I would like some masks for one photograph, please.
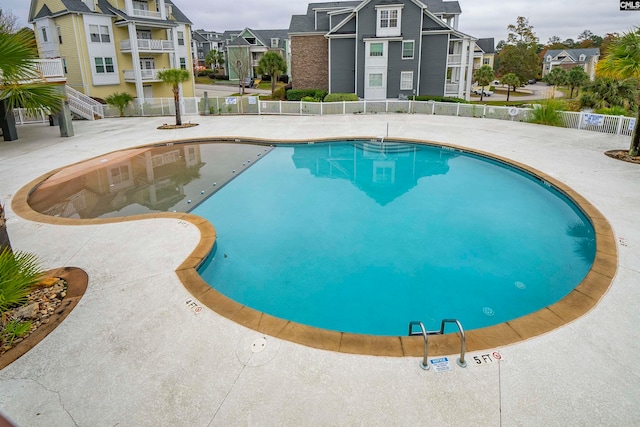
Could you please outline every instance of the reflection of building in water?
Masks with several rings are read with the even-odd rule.
[[[402,143],[370,141],[355,141],[353,145],[341,143],[321,143],[294,147],[293,161],[296,167],[309,169],[314,176],[327,178],[346,179],[381,205],[386,205],[415,186],[420,178],[429,176],[446,174],[449,169],[448,160],[459,155],[454,152]],[[433,155],[425,156],[416,154],[422,150],[433,150]]]
[[[145,206],[150,212],[167,210],[185,197],[184,186],[194,179],[199,178],[199,170],[205,164],[201,162],[200,146],[196,145],[178,145],[128,150],[103,156],[76,166],[69,167],[47,179],[29,196],[29,204],[34,210],[50,215],[71,218],[87,218],[106,217],[133,204]]]

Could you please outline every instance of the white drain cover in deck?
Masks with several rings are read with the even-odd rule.
[[[264,337],[260,337],[253,342],[250,348],[253,353],[257,353],[261,352],[266,348],[267,342],[265,338]]]

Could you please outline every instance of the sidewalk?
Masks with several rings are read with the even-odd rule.
[[[168,118],[120,118],[74,122],[75,137],[59,138],[57,129],[44,125],[19,126],[17,141],[0,143],[0,197],[7,207],[7,224],[13,248],[37,254],[46,269],[65,266],[82,267],[89,275],[89,289],[69,316],[42,342],[0,372],[0,412],[19,426],[201,426],[430,425],[527,426],[640,425],[640,366],[636,361],[640,348],[640,243],[639,200],[633,189],[640,180],[640,167],[606,157],[602,152],[628,146],[629,138],[583,131],[496,120],[427,115],[381,114],[336,116],[189,116],[199,126],[173,130],[157,130]],[[63,226],[28,221],[11,211],[12,196],[27,183],[53,169],[116,150],[146,144],[182,139],[231,136],[282,140],[385,135],[387,128],[389,137],[438,141],[490,152],[534,167],[569,185],[599,209],[610,223],[618,239],[618,272],[608,292],[593,310],[567,325],[527,341],[494,349],[502,354],[501,362],[474,365],[473,353],[467,355],[469,367],[441,373],[421,370],[418,359],[352,355],[315,349],[267,336],[265,351],[253,353],[250,345],[263,336],[206,308],[197,314],[185,303],[192,298],[174,272],[200,241],[197,227],[175,219],[162,218],[97,225]]]

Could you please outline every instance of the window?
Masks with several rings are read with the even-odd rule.
[[[109,27],[104,25],[97,26],[99,25],[89,25],[90,38],[91,42],[104,43],[110,43]]]
[[[186,58],[182,57],[180,59],[180,68],[186,70]]]
[[[413,72],[401,72],[401,75],[400,90],[412,90],[413,88]]]
[[[178,45],[180,46],[184,46],[184,32],[180,31],[177,31]]]
[[[547,62],[549,62],[553,59],[552,58],[549,54],[547,57]]]
[[[116,184],[120,184],[120,183],[129,181],[129,177],[130,175],[128,166],[122,166],[116,167],[111,169],[111,183]]]
[[[580,63],[581,62],[584,62],[586,58],[586,55],[585,54],[581,54],[579,58]]]
[[[484,58],[483,60],[483,64],[485,65],[489,65],[490,63],[490,59],[488,58]]]
[[[114,73],[115,69],[114,70],[113,58],[109,57],[97,57],[94,59],[95,63],[95,67],[96,73],[100,74],[107,73]]]
[[[402,59],[413,59],[414,57],[414,41],[403,41],[402,44]]]
[[[271,47],[273,48],[277,48],[279,45],[279,38],[271,38]]]
[[[57,36],[58,36],[59,44],[61,44],[63,43],[61,34],[61,30],[59,26],[56,26]]]
[[[398,10],[394,9],[395,10],[380,10],[380,28],[398,28]]]
[[[64,75],[65,74],[69,73],[68,72],[66,58],[62,58],[63,68]]]
[[[377,21],[376,36],[380,37],[399,36],[401,35],[401,14],[402,6],[395,7],[383,6],[377,6]]]
[[[372,73],[370,74],[369,75],[369,87],[382,87],[383,85],[383,80],[382,82],[383,74],[381,73]]]
[[[384,46],[383,43],[371,43],[370,46],[370,52],[369,56],[376,57],[382,57],[384,52],[383,51]]]
[[[48,42],[47,32],[45,27],[43,27],[41,28],[42,34],[43,42]]]

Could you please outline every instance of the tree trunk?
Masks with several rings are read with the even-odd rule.
[[[510,93],[510,86],[508,84],[507,100],[506,98],[507,103],[509,101]]]
[[[174,89],[174,99],[175,109],[176,125],[178,126],[182,126],[180,110],[179,95],[179,87],[178,89]]]
[[[0,204],[0,253],[2,253],[7,247],[10,252],[12,250],[10,242],[6,225],[6,221],[5,217],[4,206]]]
[[[277,76],[276,75],[272,75],[271,78],[271,94],[273,97],[273,93],[275,92],[275,85],[277,78]]]
[[[629,153],[630,156],[637,156],[640,149],[640,108],[638,114],[635,120],[635,124],[634,129],[632,135]]]

